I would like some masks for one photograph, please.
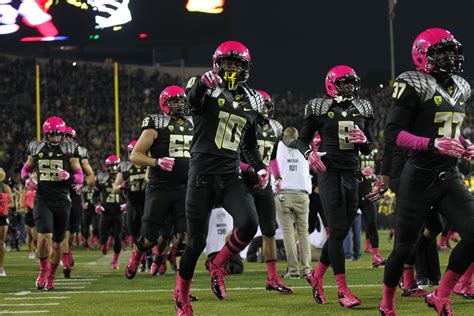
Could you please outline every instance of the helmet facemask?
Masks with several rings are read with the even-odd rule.
[[[337,89],[337,95],[336,99],[340,102],[345,101],[350,101],[356,98],[358,94],[360,87],[360,77],[348,74],[335,80],[334,84]]]
[[[433,67],[431,71],[433,74],[446,75],[450,76],[462,72],[464,57],[462,51],[462,45],[454,39],[445,39],[442,43],[434,45],[429,48],[427,52],[427,57],[428,61]]]
[[[58,145],[61,141],[62,140],[64,135],[62,132],[55,130],[53,130],[45,135],[47,142],[51,145]]]
[[[118,173],[118,169],[119,165],[118,163],[111,163],[107,165],[107,169],[109,173],[114,174]]]
[[[265,100],[264,105],[263,111],[262,115],[266,118],[268,119],[274,117],[274,105],[272,101],[270,100]]]
[[[246,60],[238,56],[226,56],[218,59],[217,62],[219,69],[218,73],[219,75],[226,85],[226,88],[231,91],[236,90],[238,86],[238,82],[245,82],[248,77],[249,61]]]
[[[186,97],[182,95],[178,95],[178,96],[170,98],[167,100],[167,104],[170,110],[169,115],[179,117],[181,117],[188,114],[187,102]]]

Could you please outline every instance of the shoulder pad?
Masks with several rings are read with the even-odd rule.
[[[328,111],[333,102],[333,100],[329,98],[317,98],[310,100],[306,108],[305,112],[305,116],[312,115],[318,116],[325,115]]]
[[[65,154],[71,156],[71,157],[76,155],[78,151],[78,146],[77,142],[73,141],[68,142],[66,141],[62,141],[60,144],[61,151]]]
[[[34,140],[30,142],[28,146],[28,154],[34,156],[38,154],[42,149],[45,146],[46,142],[42,140],[41,141],[35,140]]]
[[[193,125],[194,125],[192,116],[185,116],[185,120],[190,122],[192,126]]]
[[[276,138],[278,138],[282,135],[283,131],[283,126],[277,121],[273,119],[269,119],[269,123],[272,128],[274,131]]]
[[[244,90],[249,100],[249,102],[253,110],[258,113],[261,114],[263,113],[264,105],[264,97],[254,89],[249,89],[245,87],[243,87]]]
[[[371,103],[367,100],[363,99],[356,99],[352,101],[353,106],[358,110],[361,115],[362,116],[366,118],[372,118],[374,117],[373,110]]]
[[[85,147],[79,146],[78,145],[78,150],[80,159],[89,159],[88,152],[88,151]]]
[[[106,183],[110,176],[108,173],[104,172],[100,172],[97,176],[97,182],[101,184],[102,184]]]
[[[428,74],[423,73],[416,71],[406,71],[397,77],[396,81],[402,80],[412,87],[417,93],[419,97],[421,102],[425,102],[433,97],[436,91],[437,87],[437,83],[435,78]]]
[[[142,123],[142,129],[146,129],[153,128],[157,130],[167,127],[170,121],[171,121],[171,117],[169,116],[158,114],[154,114],[146,116]]]
[[[123,172],[128,172],[132,166],[132,163],[129,161],[124,161],[119,164],[119,172],[125,173]]]
[[[471,93],[472,93],[470,84],[463,78],[457,75],[453,75],[452,78],[455,83],[459,88],[464,96],[464,99],[466,102],[470,101],[471,97]]]

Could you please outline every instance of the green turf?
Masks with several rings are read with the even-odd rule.
[[[73,269],[72,278],[65,281],[58,270],[57,289],[53,292],[39,291],[34,289],[34,281],[37,275],[38,265],[34,260],[27,259],[28,252],[7,252],[5,268],[7,273],[7,278],[0,278],[0,314],[10,311],[34,311],[46,310],[55,315],[174,315],[174,305],[171,299],[174,282],[174,275],[170,269],[164,277],[151,277],[146,274],[139,274],[131,282],[124,277],[124,268],[130,252],[128,249],[122,253],[120,271],[110,269],[111,254],[105,257],[98,251],[85,252],[79,248],[75,252],[76,264]],[[313,303],[310,289],[305,280],[286,280],[287,285],[294,287],[294,295],[283,296],[273,292],[265,291],[264,287],[266,276],[265,265],[261,263],[246,263],[244,275],[230,276],[227,282],[228,296],[225,301],[216,301],[209,288],[209,278],[201,257],[194,279],[193,293],[201,299],[193,304],[195,315],[368,315],[376,315],[382,288],[381,284],[383,268],[370,269],[370,256],[365,254],[361,260],[346,263],[349,284],[354,293],[362,300],[362,305],[351,311],[338,306],[332,273],[327,273],[325,280],[327,305],[317,305]],[[433,309],[428,309],[421,298],[397,298],[398,305],[397,315],[436,315]],[[455,296],[453,307],[456,315],[474,315],[474,306],[473,302]],[[387,242],[386,233],[381,233],[381,253],[387,255],[391,245]],[[9,304],[52,304],[60,305],[28,306],[5,306]],[[441,259],[444,269],[448,255],[442,252]],[[279,262],[279,270],[281,274],[285,268],[285,262]],[[64,299],[47,299],[60,296]],[[78,287],[73,289],[68,289],[64,287]]]

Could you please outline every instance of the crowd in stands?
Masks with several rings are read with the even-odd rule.
[[[82,62],[73,65],[71,62],[52,60],[41,64],[40,72],[41,84],[41,116],[42,120],[51,115],[58,115],[77,131],[79,144],[84,145],[89,151],[91,166],[97,170],[108,155],[115,153],[115,124],[114,111],[113,68],[112,64],[94,64]],[[35,60],[0,56],[0,117],[2,125],[0,141],[0,166],[4,166],[10,176],[26,158],[26,146],[36,135],[36,117]],[[141,121],[146,113],[155,113],[159,111],[157,100],[162,89],[168,85],[180,83],[180,79],[160,72],[156,69],[151,72],[140,69],[127,70],[123,66],[119,70],[119,78],[120,140],[122,157],[129,141],[139,137]],[[297,95],[288,90],[287,94],[273,95],[276,106],[276,118],[285,126],[302,127],[305,105],[312,96]],[[379,149],[383,138],[383,126],[388,109],[391,103],[391,88],[385,87],[373,90],[363,89],[360,94],[371,101],[374,106],[376,120],[373,129]],[[463,135],[472,138],[471,129],[473,118],[471,106],[471,113],[464,125]]]

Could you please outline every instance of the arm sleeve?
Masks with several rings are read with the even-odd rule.
[[[192,111],[193,110],[197,110],[201,109],[204,104],[205,100],[205,95],[208,88],[202,82],[199,77],[193,77],[189,79],[186,89],[186,92],[188,103]]]
[[[26,161],[21,170],[21,178],[24,180],[29,177],[29,175],[32,170],[32,169],[28,161]]]
[[[305,119],[304,123],[298,138],[297,143],[297,147],[299,150],[305,157],[306,158],[308,153],[311,151],[310,145],[314,136],[315,132],[318,130],[318,126],[317,117],[313,115],[308,115]]]
[[[393,150],[394,146],[391,144],[386,144],[384,149],[382,161],[381,165],[381,169],[380,173],[381,175],[390,176],[391,174],[392,167],[393,163]]]
[[[84,182],[84,178],[83,173],[81,168],[80,168],[73,170],[73,178],[72,183],[75,184],[82,184]]]
[[[261,158],[260,153],[258,149],[256,137],[256,133],[255,122],[246,130],[244,138],[241,149],[242,149],[242,153],[244,157],[248,164],[249,164],[254,168],[255,172],[257,172],[262,169],[265,169],[265,166]]]
[[[373,144],[374,139],[373,132],[372,133],[373,125],[373,120],[372,119],[368,120],[367,120],[363,131],[368,141],[364,144],[360,144],[359,149],[362,154],[366,155],[370,155],[370,154],[374,148],[374,142]]]

